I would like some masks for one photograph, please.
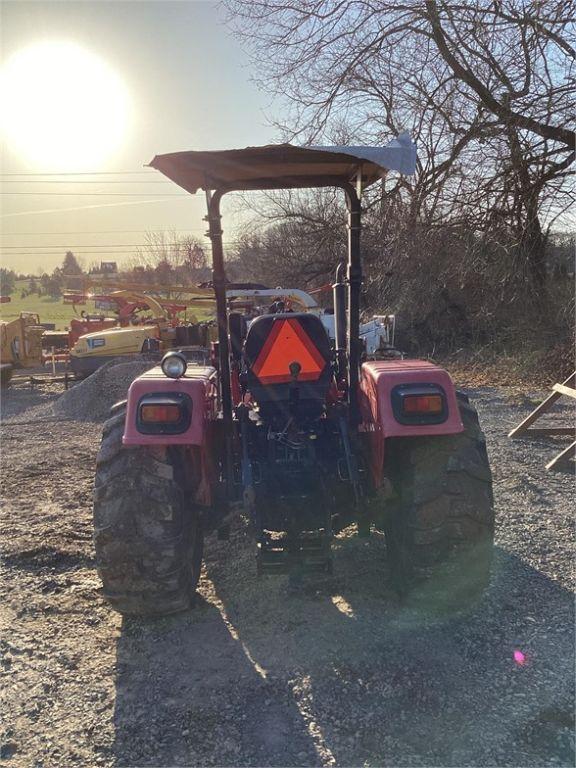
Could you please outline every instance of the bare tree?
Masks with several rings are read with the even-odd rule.
[[[570,202],[574,136],[568,127],[575,111],[574,32],[575,2],[559,0],[527,4],[522,0],[461,2],[370,2],[366,0],[292,0],[225,0],[230,22],[258,59],[258,71],[265,87],[290,98],[292,109],[281,127],[287,139],[308,142],[331,139],[379,143],[406,128],[417,138],[420,159],[416,180],[389,179],[384,192],[409,205],[407,227],[421,221],[428,227],[467,227],[492,247],[497,240],[508,278],[518,278],[540,294],[546,279],[545,245],[548,229]]]
[[[132,279],[146,286],[159,286],[169,291],[173,286],[181,286],[199,282],[206,278],[207,257],[204,247],[198,239],[191,236],[183,238],[177,237],[176,233],[152,232],[145,235],[146,245],[138,248],[136,254],[130,261],[128,270]]]
[[[307,288],[316,287],[327,279],[334,267],[345,256],[345,213],[334,191],[318,190],[307,192],[297,190],[250,196],[254,218],[245,224],[234,250],[244,274],[251,279],[263,281],[267,284]]]

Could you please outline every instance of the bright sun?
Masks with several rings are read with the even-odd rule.
[[[102,59],[73,42],[38,42],[19,51],[10,57],[0,73],[0,102],[2,109],[0,128],[7,145],[33,166],[45,170],[70,171],[99,169],[120,148],[126,137],[130,115],[130,97],[121,79]]]

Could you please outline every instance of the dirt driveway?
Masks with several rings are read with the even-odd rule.
[[[573,766],[574,646],[572,476],[545,472],[544,463],[559,449],[551,440],[511,443],[504,435],[531,407],[514,404],[504,392],[495,389],[472,392],[485,429],[494,470],[498,520],[497,550],[491,589],[475,615],[445,623],[425,622],[404,609],[390,590],[384,542],[378,535],[367,541],[344,535],[338,540],[334,576],[308,580],[300,594],[288,594],[283,577],[256,580],[253,547],[239,529],[228,543],[208,538],[200,604],[193,612],[163,620],[123,620],[101,600],[91,541],[91,483],[101,425],[77,420],[61,423],[37,415],[55,395],[13,391],[6,396],[2,443],[3,729],[2,756],[10,766],[321,766]]]

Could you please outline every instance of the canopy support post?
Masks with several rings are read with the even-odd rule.
[[[348,264],[347,268],[348,288],[348,312],[347,335],[348,370],[348,399],[351,425],[355,428],[360,422],[358,400],[360,353],[360,296],[362,281],[362,272],[360,250],[361,220],[361,207],[360,198],[355,188],[351,183],[341,185],[346,195],[348,211]]]
[[[226,425],[232,425],[232,403],[230,377],[226,292],[226,277],[224,263],[220,207],[221,198],[223,194],[223,190],[216,190],[208,201],[208,215],[209,233],[212,249],[212,272],[217,314],[219,351],[219,361],[223,417]]]
[[[213,195],[207,194],[208,213],[207,217],[212,250],[212,271],[213,285],[216,301],[216,307],[218,327],[218,351],[220,387],[224,433],[226,465],[226,482],[230,485],[233,480],[232,474],[233,470],[233,418],[229,352],[226,289],[226,278],[223,249],[220,207],[220,201],[226,190],[216,190]]]

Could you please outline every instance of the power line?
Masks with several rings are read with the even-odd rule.
[[[137,196],[149,197],[150,193],[164,197],[176,196],[181,197],[190,197],[190,195],[178,193],[163,193],[159,192],[141,193],[117,192],[113,192],[109,193],[105,192],[30,192],[8,192],[0,191],[0,195],[48,196],[109,196],[122,196],[139,197]]]
[[[83,245],[79,244],[73,245],[32,245],[28,246],[16,245],[0,245],[0,250],[25,249],[50,249],[97,248],[112,248],[123,247],[127,248],[140,247],[173,249],[177,247],[186,247],[186,243],[111,243],[106,243],[102,244],[94,243],[88,243]]]
[[[141,245],[137,245],[115,246],[111,245],[93,246],[83,246],[79,247],[69,246],[54,247],[54,249],[33,250],[22,247],[18,250],[6,250],[0,247],[0,253],[6,256],[10,256],[22,254],[33,255],[53,255],[70,250],[76,254],[86,252],[103,252],[108,251],[123,252],[135,252],[136,249],[144,249],[150,251],[154,248],[145,243]],[[236,240],[224,240],[224,246],[243,242]],[[175,252],[168,247],[165,252],[173,254]],[[202,244],[207,246],[207,243]]]
[[[173,184],[173,182],[160,179],[156,181],[150,180],[137,180],[133,181],[116,179],[106,180],[85,180],[87,179],[71,180],[58,179],[50,180],[43,179],[35,180],[23,180],[7,179],[9,180],[0,179],[0,185],[11,184],[72,184],[76,185],[81,184],[125,184],[136,184],[140,185],[147,184]]]
[[[6,252],[1,252],[3,256],[10,256],[8,257],[25,255],[34,256],[52,256],[57,255],[71,249],[66,248],[62,248],[54,251],[30,251],[26,250]],[[104,254],[108,252],[123,253],[136,253],[136,250],[132,248],[124,249],[112,248],[108,247],[104,250],[94,250],[89,248],[83,249],[78,249],[74,250],[75,255],[80,255],[89,253],[98,254]]]
[[[38,255],[43,253],[49,255],[59,251],[73,250],[74,252],[91,251],[95,249],[122,250],[133,250],[137,248],[142,248],[151,250],[164,247],[166,251],[173,252],[174,246],[170,244],[163,246],[156,246],[153,244],[144,243],[140,244],[120,244],[116,245],[112,244],[88,244],[81,246],[71,246],[67,245],[57,246],[39,246],[35,247],[23,246],[0,246],[0,253],[4,253],[7,255],[14,255],[20,253],[31,253]],[[224,239],[225,244],[240,243],[243,241],[237,240],[228,240]]]
[[[107,230],[91,231],[87,230],[60,232],[16,232],[10,233],[0,232],[0,237],[24,236],[71,235],[83,234],[86,235],[113,234],[126,233],[130,234],[137,233],[145,233],[149,232],[152,234],[169,232],[205,232],[207,228],[198,229],[190,228],[182,229],[166,226],[163,230],[148,230],[144,229],[134,230]]]
[[[94,249],[145,248],[155,250],[161,250],[174,251],[178,248],[182,250],[191,246],[185,243],[171,243],[157,244],[145,242],[147,243],[96,243],[74,244],[62,244],[54,245],[46,244],[28,245],[24,244],[14,245],[0,245],[0,253],[21,252],[48,252],[56,250],[71,250]]]
[[[138,251],[125,251],[114,249],[115,250],[103,251],[92,251],[88,250],[84,251],[75,251],[74,255],[78,257],[84,257],[91,256],[104,258],[114,256],[122,256],[141,255],[146,252]],[[2,259],[9,259],[14,257],[23,258],[30,258],[37,257],[46,258],[55,257],[59,258],[65,255],[65,250],[48,253],[28,252],[18,253],[2,254]]]
[[[34,215],[59,214],[75,211],[95,210],[96,209],[125,207],[138,205],[162,203],[169,202],[163,199],[151,200],[137,200],[101,203],[78,206],[66,207],[62,207],[54,209],[29,210],[0,214],[0,219],[13,218]]]
[[[38,250],[27,248],[23,246],[17,246],[17,250],[8,250],[4,248],[0,248],[0,253],[7,255],[12,255],[15,253],[29,253],[40,254],[38,253],[50,254],[56,252],[71,250],[75,252],[88,251],[94,252],[96,250],[116,250],[114,251],[127,250],[132,251],[137,248],[152,248],[147,244],[129,244],[125,245],[105,245],[65,246],[54,246],[52,250],[50,247],[45,246]],[[167,246],[165,250],[170,250]]]
[[[127,171],[123,170],[119,171],[111,171],[79,172],[0,172],[0,176],[55,176],[84,176],[88,175],[93,176],[124,175],[150,175],[151,172],[158,172],[151,167],[149,171],[142,170],[132,171]]]
[[[132,249],[126,250],[120,249],[98,250],[94,251],[89,249],[81,250],[76,249],[73,253],[77,256],[84,256],[91,255],[95,256],[120,255],[141,255],[142,251]],[[32,251],[11,252],[2,254],[3,257],[46,257],[59,256],[67,250],[62,248],[60,251],[49,251],[45,252],[41,251]],[[224,243],[225,248],[241,244],[239,241],[229,241]]]

